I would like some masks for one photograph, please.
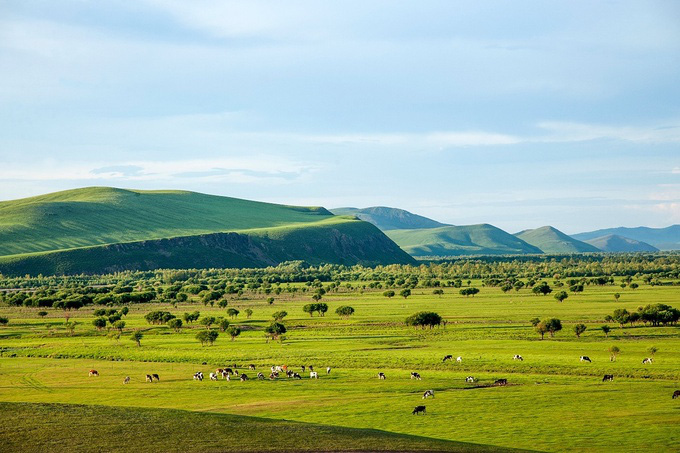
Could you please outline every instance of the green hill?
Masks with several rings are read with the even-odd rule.
[[[330,211],[337,215],[354,215],[360,219],[371,223],[375,225],[383,231],[401,229],[410,229],[433,228],[442,227],[447,225],[425,217],[401,209],[385,207],[371,207],[362,209],[354,208],[337,208]]]
[[[333,216],[327,209],[277,205],[182,191],[143,191],[103,188],[85,188],[19,200],[0,202],[0,272],[8,275],[37,274],[92,273],[134,269],[266,266],[292,260],[303,260],[310,263],[367,264],[412,263],[413,259],[373,225],[351,217]]]
[[[601,251],[592,245],[575,239],[550,226],[546,226],[535,229],[525,230],[514,235],[528,243],[540,249],[545,253],[552,254],[566,254],[575,253],[596,252]]]
[[[417,257],[432,256],[485,255],[512,254],[541,254],[541,250],[498,228],[488,224],[460,226],[449,226],[427,229],[403,230],[396,230],[386,231],[387,235],[403,249],[412,255]]]
[[[610,252],[655,252],[660,250],[644,242],[616,235],[608,235],[601,237],[592,239],[585,241],[603,251]]]
[[[665,228],[657,228],[641,227],[631,228],[623,227],[604,229],[571,235],[580,241],[586,241],[610,235],[615,235],[634,240],[646,243],[660,250],[680,250],[680,225],[672,225]]]

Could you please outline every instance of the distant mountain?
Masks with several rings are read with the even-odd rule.
[[[586,241],[611,235],[615,235],[649,244],[661,250],[676,250],[680,249],[680,225],[674,225],[664,228],[652,228],[646,227],[628,228],[624,227],[604,229],[576,234],[571,236],[582,241]]]
[[[601,237],[587,240],[586,242],[594,246],[603,251],[610,252],[651,252],[660,251],[657,248],[647,243],[624,237],[617,235],[609,235]]]
[[[384,231],[390,230],[434,228],[445,226],[447,225],[436,221],[401,209],[386,207],[371,207],[362,209],[354,208],[338,208],[329,210],[334,214],[339,215],[355,215],[360,219],[376,225],[380,229]]]
[[[538,254],[543,253],[539,248],[529,244],[517,237],[489,224],[479,224],[481,225],[452,226],[424,229],[398,230],[391,230],[384,232],[403,249],[414,257],[433,256],[482,255],[517,254]]]
[[[15,275],[29,273],[92,273],[115,270],[190,267],[228,267],[265,266],[292,260],[303,260],[310,263],[369,264],[410,263],[414,260],[372,224],[351,217],[335,216],[324,208],[288,206],[181,191],[146,191],[93,187],[60,192],[24,199],[0,202],[0,273]]]
[[[575,239],[551,226],[545,226],[535,229],[525,230],[515,234],[515,236],[549,254],[564,254],[594,252],[599,252],[598,248],[590,244]]]

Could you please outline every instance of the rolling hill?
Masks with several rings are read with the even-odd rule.
[[[335,216],[324,208],[288,206],[180,191],[144,191],[94,187],[61,192],[19,200],[0,202],[0,272],[7,274],[97,272],[130,269],[152,269],[162,267],[225,267],[266,266],[290,260],[303,260],[311,263],[368,264],[408,263],[414,260],[374,226],[351,217]]]
[[[355,208],[339,208],[331,209],[332,213],[338,215],[354,215],[360,219],[371,223],[384,231],[402,229],[417,229],[442,227],[447,225],[425,217],[401,209],[386,207],[370,207],[361,209]]]
[[[674,225],[664,228],[657,228],[641,227],[631,228],[623,227],[604,229],[576,234],[571,236],[582,241],[586,241],[611,235],[615,235],[649,244],[661,250],[676,250],[680,249],[680,225]]]
[[[601,237],[587,240],[586,242],[594,246],[603,251],[610,252],[655,252],[660,250],[650,245],[650,244],[616,235],[608,235]]]
[[[532,245],[540,249],[545,253],[550,254],[563,254],[593,252],[600,252],[598,248],[590,244],[575,239],[571,237],[551,226],[546,226],[535,229],[525,230],[515,234],[515,236]]]
[[[392,230],[384,232],[403,249],[413,256],[419,257],[432,256],[485,255],[514,254],[538,254],[543,253],[540,249],[498,228],[488,224],[457,226],[448,226],[436,228],[404,230]]]

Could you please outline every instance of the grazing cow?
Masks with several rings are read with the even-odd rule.
[[[293,378],[296,379],[302,379],[300,374],[296,373],[293,373]]]
[[[434,390],[426,390],[423,395],[423,399],[430,397],[434,398]]]
[[[412,412],[413,415],[417,415],[421,413],[424,414],[426,414],[426,406],[416,406]]]
[[[270,373],[269,378],[271,380],[275,380],[277,376],[278,375],[273,374],[275,373]]]
[[[516,354],[513,356],[513,360],[516,360],[523,361],[523,357],[520,355]]]
[[[475,378],[473,376],[470,376],[466,377],[465,381],[468,383],[473,383],[475,382]]]
[[[287,371],[286,372],[286,376],[289,378],[291,378],[293,375],[294,374],[293,371],[289,370]]]
[[[680,390],[675,390],[673,394],[672,399],[676,399],[676,398],[680,397]]]
[[[462,358],[463,357],[459,356],[456,358],[456,362],[458,363],[462,363]]]
[[[507,385],[507,379],[499,379],[494,382],[494,385],[503,386]]]
[[[264,374],[260,372],[258,372],[257,377],[260,380],[264,380],[265,378]]]
[[[302,372],[304,373],[305,371],[305,367],[303,364],[301,367]]]
[[[147,374],[146,377],[146,382],[153,382],[153,380],[152,376]]]
[[[159,381],[160,379],[159,380],[159,375],[157,374],[152,374],[152,379],[156,379],[154,380]]]
[[[210,373],[209,377],[211,381],[217,381],[218,379],[218,375],[214,373]]]
[[[580,356],[580,361],[583,362],[587,362],[591,363],[591,359],[587,356]]]
[[[602,380],[602,382],[608,381],[612,381],[614,380],[614,376],[613,375],[605,374]]]
[[[222,375],[224,373],[224,369],[220,368],[218,368],[215,372],[214,374],[218,375]]]
[[[254,364],[250,364],[249,367],[250,370],[255,371],[256,367]]]
[[[416,372],[411,372],[410,377],[412,379],[421,380],[421,376]]]
[[[311,373],[312,370],[313,372],[314,370],[313,365],[309,365],[308,367]]]
[[[198,372],[194,374],[193,379],[196,380],[202,381],[204,377],[202,372]]]
[[[226,379],[229,383],[230,381],[230,376],[232,375],[228,374],[226,375]]]
[[[452,360],[453,358],[453,356],[451,355],[447,355],[443,358],[443,362],[446,362],[448,360]]]
[[[244,373],[243,372],[240,376],[240,380],[243,381],[247,381],[249,379],[247,375]]]
[[[230,368],[225,368],[222,373],[223,375],[226,374],[234,374],[234,371]]]
[[[328,376],[331,372],[331,367],[327,367],[326,370]]]
[[[239,376],[239,372],[235,367],[233,370],[233,374],[236,376]]]
[[[275,371],[280,373],[283,372],[283,367],[281,366],[276,366],[275,369]]]
[[[128,384],[130,381],[130,377],[128,376],[126,377],[125,378],[123,382],[124,384]]]
[[[645,358],[644,360],[643,358],[642,364],[650,364],[654,361],[653,360],[652,358]]]
[[[378,374],[378,378],[381,380],[385,380],[386,378],[384,373],[383,372],[379,372]]]
[[[311,372],[310,373],[310,379],[318,379],[318,373],[313,371]]]
[[[99,377],[99,374],[97,370],[92,369],[92,370],[89,371],[89,377]]]

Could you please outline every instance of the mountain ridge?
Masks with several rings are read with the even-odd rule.
[[[569,236],[554,227],[548,225],[534,229],[526,229],[513,235],[540,249],[547,254],[581,253],[596,252],[601,250],[590,244],[580,241]]]

